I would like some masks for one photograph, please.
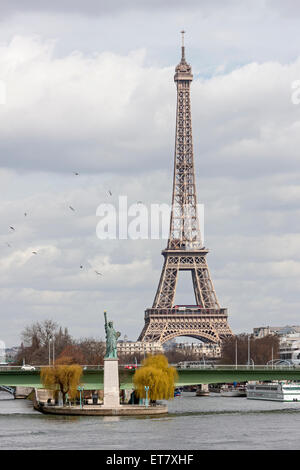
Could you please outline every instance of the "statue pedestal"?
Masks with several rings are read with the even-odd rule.
[[[119,384],[118,359],[112,359],[108,358],[104,360],[104,394],[103,407],[112,408],[116,407],[120,407]]]

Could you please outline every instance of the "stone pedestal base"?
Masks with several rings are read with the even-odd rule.
[[[108,408],[113,408],[121,406],[120,405],[119,388],[119,378],[118,363],[118,359],[104,359],[104,394],[103,407]]]

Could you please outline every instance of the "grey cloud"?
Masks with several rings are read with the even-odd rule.
[[[0,145],[2,166],[21,169],[60,172],[73,172],[74,168],[83,172],[122,172],[139,173],[154,167],[158,170],[171,167],[175,122],[175,103],[176,91],[173,82],[173,67],[162,68],[145,65],[145,53],[140,51],[124,56],[108,53],[99,54],[92,58],[76,53],[57,60],[53,54],[53,44],[30,38],[15,38],[10,45],[2,49],[3,74],[8,84],[7,104],[0,109],[3,120]],[[298,165],[299,131],[298,127],[299,107],[291,103],[291,83],[300,73],[300,60],[287,65],[274,62],[263,64],[249,64],[231,72],[205,79],[196,79],[192,86],[193,114],[196,168],[206,175],[234,176],[247,179],[257,175],[297,171]],[[22,62],[13,69],[7,69],[7,57],[22,57]]]
[[[300,6],[298,0],[286,0],[283,2],[280,0],[266,0],[266,7],[278,12],[278,13],[282,17],[297,18],[300,14]]]
[[[126,12],[134,10],[161,10],[172,9],[189,10],[192,8],[200,8],[206,13],[220,7],[224,8],[227,6],[239,3],[235,0],[206,0],[202,0],[200,6],[198,0],[186,0],[184,3],[180,0],[148,0],[113,0],[109,1],[101,0],[85,0],[84,2],[80,0],[52,0],[51,2],[42,0],[27,0],[25,4],[22,0],[5,0],[1,2],[0,13],[2,17],[14,13],[22,11],[27,12],[41,12],[70,13],[81,14],[90,16],[95,15],[117,14],[121,12]]]

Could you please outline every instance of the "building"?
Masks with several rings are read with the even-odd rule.
[[[207,343],[175,343],[175,350],[188,354],[192,354],[201,358],[206,358],[215,359],[221,357],[221,348],[219,344]]]
[[[297,333],[300,335],[300,326],[277,326],[273,327],[268,326],[264,327],[261,327],[253,328],[253,336],[257,338],[261,338],[269,335],[273,335],[277,334],[278,335],[282,335],[287,334],[292,332]]]
[[[9,363],[14,362],[14,361],[16,358],[17,354],[18,354],[20,349],[18,345],[17,347],[6,348],[5,350],[6,360]]]
[[[119,341],[117,344],[117,350],[119,355],[129,355],[127,356],[138,354],[144,355],[151,354],[157,354],[163,352],[163,348],[160,342],[145,342],[139,341],[135,342],[131,341]]]
[[[296,364],[296,363],[300,364],[300,333],[293,331],[295,332],[290,332],[280,336],[280,359],[285,360],[291,361]]]
[[[279,359],[291,362],[295,364],[300,364],[300,326],[268,327],[261,327],[253,329],[253,333],[254,337],[258,338],[262,338],[269,335],[277,335],[279,338]]]

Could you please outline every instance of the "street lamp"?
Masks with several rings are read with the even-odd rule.
[[[55,359],[55,340],[53,336],[49,338],[49,348],[48,355],[49,367],[51,364],[51,341],[52,343],[52,364],[54,367]]]
[[[250,335],[248,335],[248,367],[250,364]]]
[[[82,393],[84,389],[84,387],[82,386],[78,386],[78,389],[80,393],[80,408],[82,408]]]
[[[272,370],[273,368],[273,363],[274,357],[273,350],[273,346],[272,349]]]
[[[146,392],[145,406],[147,407],[149,406],[149,402],[148,397],[149,386],[146,386],[144,387]]]
[[[49,357],[48,356],[49,363],[49,367],[51,364],[51,338],[50,336],[48,343],[49,347],[49,351],[48,355]]]

